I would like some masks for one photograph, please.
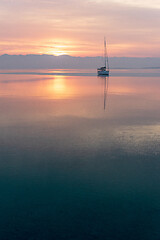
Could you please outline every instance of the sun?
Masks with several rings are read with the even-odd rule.
[[[57,51],[59,50],[53,52],[52,51],[53,55],[57,56],[66,55],[68,54],[64,51]]]
[[[54,48],[54,52],[52,49],[52,54],[56,55],[54,56],[67,55],[67,52],[65,50],[66,46],[62,45],[56,45]]]

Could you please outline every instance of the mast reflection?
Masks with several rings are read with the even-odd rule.
[[[104,86],[104,112],[106,110],[107,100],[108,91],[109,81],[109,76],[98,76],[99,79],[100,77],[102,81]]]

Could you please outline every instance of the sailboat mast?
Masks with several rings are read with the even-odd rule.
[[[106,69],[106,54],[107,56],[106,51],[106,40],[104,36],[104,54],[105,66]]]
[[[107,76],[109,76],[109,65],[107,52],[106,43],[106,39],[104,36],[104,58],[103,56],[104,60],[104,65],[101,67],[97,69],[98,76],[102,75]]]
[[[105,65],[105,69],[107,67],[108,72],[109,70],[109,66],[108,57],[106,45],[106,40],[104,36],[104,51]]]

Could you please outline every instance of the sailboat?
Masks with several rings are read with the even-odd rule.
[[[97,73],[99,77],[100,76],[104,75],[105,76],[109,76],[109,65],[107,52],[106,47],[106,40],[104,37],[104,67],[101,67],[97,69]]]

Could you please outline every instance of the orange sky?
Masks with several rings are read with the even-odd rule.
[[[0,0],[0,27],[1,31],[0,38],[0,46],[1,54],[52,54],[57,55],[66,54],[74,56],[101,56],[103,51],[103,39],[105,34],[108,44],[108,50],[109,56],[150,57],[160,57],[159,49],[160,49],[159,39],[160,13],[160,0],[83,0]]]

